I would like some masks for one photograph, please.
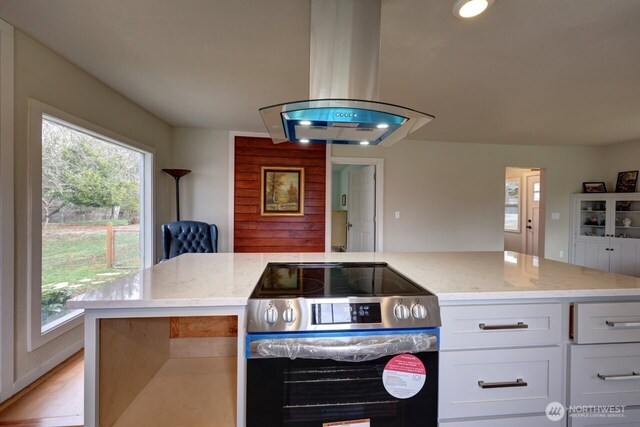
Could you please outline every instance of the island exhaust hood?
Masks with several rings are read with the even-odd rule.
[[[269,106],[259,110],[268,131],[274,143],[284,142],[350,144],[389,146],[431,121],[434,116],[405,107],[378,102],[378,70],[380,35],[380,0],[311,0],[310,61],[310,99]]]

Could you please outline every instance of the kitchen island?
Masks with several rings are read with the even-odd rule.
[[[295,254],[186,254],[106,285],[67,303],[70,308],[85,308],[85,425],[141,425],[140,417],[150,416],[154,402],[165,425],[171,425],[171,417],[182,412],[217,425],[244,425],[245,346],[243,337],[246,325],[245,312],[247,300],[268,262],[384,262],[436,295],[442,308],[440,417],[442,425],[461,426],[477,423],[475,418],[513,415],[526,425],[542,425],[545,405],[552,399],[567,404],[565,397],[572,383],[563,379],[568,370],[574,325],[569,320],[587,316],[589,304],[627,304],[631,301],[640,301],[640,279],[509,252],[472,252],[468,253],[317,253]],[[451,382],[443,376],[443,371],[464,372],[466,361],[497,358],[508,362],[516,358],[527,355],[519,366],[529,365],[537,377],[545,376],[549,381],[516,389],[525,391],[523,396],[511,399],[504,393],[483,401],[470,391],[466,402],[445,386]],[[218,353],[195,339],[180,341],[177,353],[185,355],[184,342],[194,347],[191,358],[173,357],[173,343],[163,334],[174,326],[173,320],[192,316],[214,319],[218,316],[236,316],[239,339],[235,340],[236,353]],[[515,322],[515,329],[489,331],[484,337],[477,327],[489,322],[500,324]],[[633,342],[638,332],[628,322],[618,342]],[[634,315],[636,307],[626,305],[626,320]],[[236,382],[222,374],[235,369]],[[221,374],[208,379],[198,372]],[[207,404],[207,393],[217,404]],[[236,413],[228,414],[230,405],[235,407]],[[478,383],[476,377],[468,379],[470,384]],[[587,339],[590,333],[588,329],[581,335]],[[191,425],[203,425],[192,419]],[[497,413],[495,401],[501,405]]]

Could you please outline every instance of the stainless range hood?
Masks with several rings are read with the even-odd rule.
[[[284,142],[354,144],[388,146],[404,138],[409,134],[432,120],[434,116],[401,106],[378,102],[378,68],[380,33],[380,0],[311,0],[310,69],[310,99],[269,106],[260,109],[261,116],[274,143]]]

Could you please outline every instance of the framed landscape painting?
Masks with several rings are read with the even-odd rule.
[[[583,192],[586,193],[606,193],[607,191],[605,182],[583,182]]]
[[[288,167],[261,167],[261,215],[266,216],[304,216],[304,168]]]

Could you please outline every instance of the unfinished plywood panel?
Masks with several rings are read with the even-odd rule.
[[[190,358],[170,359],[145,387],[117,421],[115,427],[135,427],[146,426],[163,427],[188,426],[209,427],[231,427],[236,425],[236,381],[237,361],[236,357],[217,357],[213,358]]]
[[[194,316],[192,317],[171,317],[171,338],[187,338],[210,337],[236,337],[238,329],[237,322],[237,316]]]
[[[129,405],[156,374],[169,358],[169,318],[136,318],[134,319],[101,319],[100,324],[99,384],[99,402],[100,426],[112,426]]]
[[[237,355],[237,338],[233,337],[208,337],[204,338],[182,338],[170,340],[170,358],[193,357],[229,357]]]

